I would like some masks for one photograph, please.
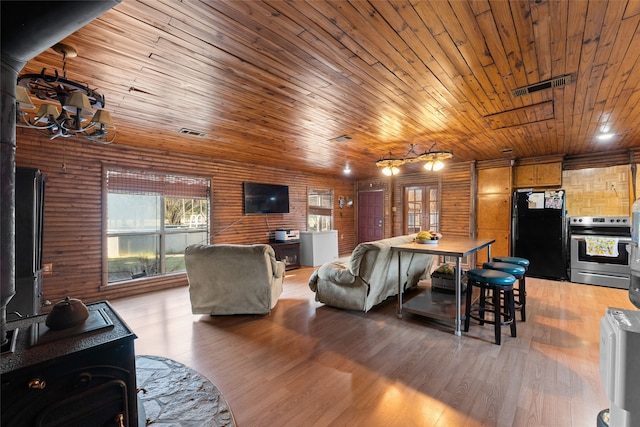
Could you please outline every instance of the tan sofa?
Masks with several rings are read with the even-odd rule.
[[[354,249],[348,262],[344,263],[333,262],[325,264],[313,273],[309,280],[309,286],[316,294],[316,300],[331,306],[342,308],[367,312],[374,306],[391,296],[398,295],[398,264],[397,253],[391,250],[392,246],[411,242],[415,238],[415,234],[384,239],[372,242],[361,243]],[[425,254],[402,252],[402,282],[405,289],[415,286],[420,279],[428,277],[434,260],[434,256]]]
[[[190,300],[193,314],[229,315],[234,314],[268,314],[275,306],[283,290],[285,264],[276,260],[273,248],[265,244],[246,245],[216,244],[214,245],[192,245],[185,249],[185,262],[189,285]]]

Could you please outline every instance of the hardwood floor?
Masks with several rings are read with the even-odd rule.
[[[165,356],[186,364],[209,378],[223,393],[233,412],[239,426],[536,426],[595,426],[597,413],[608,406],[599,377],[599,322],[607,307],[633,308],[624,290],[531,278],[527,279],[528,300],[527,323],[518,322],[518,338],[509,337],[508,328],[503,328],[502,346],[494,345],[492,325],[480,326],[472,321],[470,331],[461,337],[454,336],[452,327],[407,314],[400,320],[395,315],[395,298],[389,299],[366,314],[336,309],[316,303],[306,281],[314,269],[303,268],[287,272],[284,293],[270,315],[216,317],[191,315],[187,288],[160,291],[153,294],[110,301],[137,335],[136,353]]]

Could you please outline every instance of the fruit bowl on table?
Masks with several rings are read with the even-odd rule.
[[[439,240],[440,239],[416,239],[416,243],[423,244],[438,244]]]
[[[442,236],[441,234],[433,230],[423,231],[418,232],[415,238],[415,242],[421,244],[437,244],[439,240]]]

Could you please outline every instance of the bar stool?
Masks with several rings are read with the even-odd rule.
[[[521,266],[514,264],[503,262],[484,262],[483,265],[483,269],[489,269],[501,271],[512,275],[518,280],[522,280],[525,274],[525,268]],[[524,321],[525,317],[524,305],[518,303],[516,297],[519,296],[519,289],[514,288],[514,302],[516,309],[521,309],[521,320]]]
[[[495,333],[495,344],[501,345],[501,326],[506,325],[510,325],[511,333],[512,338],[516,336],[515,307],[513,285],[517,279],[512,275],[498,270],[486,269],[472,269],[467,272],[467,280],[466,303],[464,331],[468,333],[471,318],[479,321],[481,326],[485,323],[493,324]],[[493,321],[485,320],[486,305],[487,291],[493,291]],[[480,292],[480,297],[477,316],[472,314],[472,299],[473,287],[479,288]]]
[[[503,256],[495,257],[491,258],[495,262],[502,262],[519,265],[525,269],[525,274],[518,278],[518,287],[514,290],[514,294],[516,297],[516,309],[520,310],[521,314],[521,321],[526,322],[526,272],[530,264],[529,260],[521,257]]]

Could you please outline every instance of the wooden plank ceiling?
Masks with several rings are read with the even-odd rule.
[[[581,1],[419,1],[411,0],[335,1],[126,0],[63,41],[77,49],[78,57],[67,59],[66,75],[104,93],[118,130],[115,143],[338,176],[348,162],[356,178],[379,175],[374,161],[390,153],[401,158],[413,143],[419,153],[430,148],[454,151],[453,162],[566,154],[571,155],[631,148],[640,145],[640,1]],[[50,48],[28,63],[21,73],[61,70],[62,56]],[[568,75],[569,84],[514,98],[512,90]],[[202,138],[178,133],[183,127],[208,134]],[[605,129],[616,135],[605,144],[596,136]],[[332,139],[346,134],[352,139],[337,143]]]

